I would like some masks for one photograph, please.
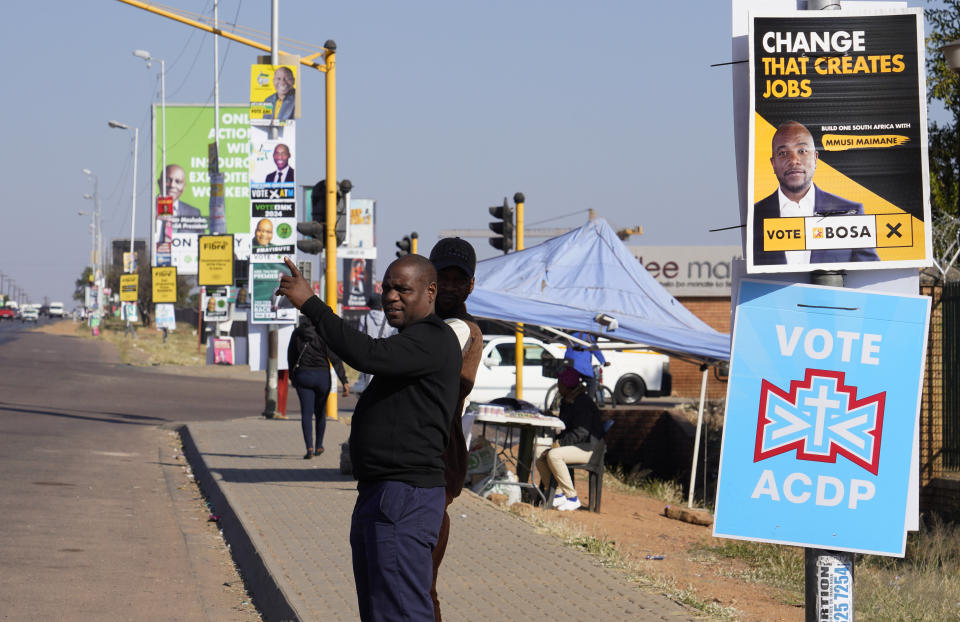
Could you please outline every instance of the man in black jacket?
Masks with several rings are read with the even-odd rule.
[[[374,339],[348,326],[316,296],[291,260],[285,259],[292,276],[282,276],[279,291],[311,321],[328,347],[350,366],[375,376],[357,403],[351,423],[350,454],[359,492],[353,514],[350,539],[361,620],[367,621],[400,619],[433,622],[434,612],[430,592],[432,576],[431,551],[436,544],[445,504],[444,450],[447,445],[458,396],[461,352],[456,335],[434,312],[437,284],[437,272],[425,257],[408,254],[390,264],[383,281],[383,308],[388,322],[400,332],[388,339]]]

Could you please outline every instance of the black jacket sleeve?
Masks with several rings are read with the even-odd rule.
[[[383,339],[375,339],[350,327],[316,296],[312,296],[304,304],[301,310],[313,323],[318,333],[327,345],[329,350],[339,355],[344,362],[359,371],[375,375],[396,376],[419,376],[435,370],[438,362],[426,347],[423,333],[415,322],[394,336]]]

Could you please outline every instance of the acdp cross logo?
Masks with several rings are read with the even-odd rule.
[[[835,463],[838,455],[845,457],[874,475],[878,474],[880,449],[886,391],[858,400],[856,387],[844,385],[844,372],[807,369],[803,381],[791,380],[789,393],[764,379],[761,385],[761,394],[754,457],[754,463],[795,449],[797,460]]]

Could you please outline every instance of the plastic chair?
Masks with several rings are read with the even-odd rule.
[[[589,486],[587,510],[594,512],[599,512],[601,507],[603,475],[604,471],[606,446],[605,441],[601,441],[588,463],[572,464],[567,465],[570,474],[571,480],[575,482],[574,469],[581,469],[588,472]],[[550,500],[554,497],[557,485],[556,479],[551,475],[549,488],[545,498]],[[615,422],[611,419],[603,423],[605,435]]]

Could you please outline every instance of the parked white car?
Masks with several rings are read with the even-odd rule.
[[[646,349],[633,347],[628,350],[604,350],[603,354],[611,364],[603,369],[603,385],[610,388],[616,404],[636,404],[645,396],[670,395],[671,379],[669,368],[669,357]],[[508,335],[484,336],[484,347],[473,390],[468,397],[469,401],[483,403],[501,397],[516,397],[515,354],[515,338]],[[547,343],[531,337],[524,337],[523,387],[522,399],[541,408],[548,407],[547,398],[552,396],[556,380],[543,374],[543,354],[545,350],[556,359],[564,359],[565,346]]]

